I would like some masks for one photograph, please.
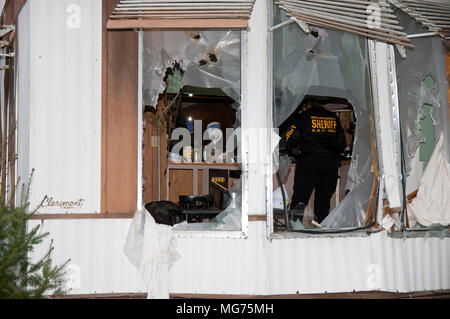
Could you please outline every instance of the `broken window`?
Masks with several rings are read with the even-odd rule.
[[[148,207],[154,207],[155,201],[172,207],[174,230],[240,230],[242,223],[241,201],[240,130],[241,102],[241,31],[159,31],[143,32],[143,97],[145,108],[144,117],[145,123],[144,127],[143,174],[144,201]]]
[[[418,189],[422,182],[427,183],[423,179],[424,172],[427,168],[431,158],[435,151],[442,152],[449,162],[450,151],[448,103],[448,92],[446,70],[446,57],[447,51],[441,36],[430,36],[412,38],[415,49],[406,51],[406,58],[396,54],[396,66],[402,134],[404,159],[405,164],[404,171],[406,182],[404,186],[405,197],[411,202],[416,198]],[[431,220],[443,208],[438,205],[431,206],[435,199],[443,204],[448,196],[445,192],[448,188],[448,184],[438,189],[446,175],[441,172],[439,180],[435,180],[428,188],[428,192],[419,193],[420,201],[414,204],[416,214],[420,214],[422,221]],[[407,33],[412,35],[423,34],[429,32],[424,27],[402,11],[396,10],[396,16]],[[404,206],[403,226],[418,229],[433,224],[428,222],[424,225],[416,222],[416,216],[413,216],[413,211]],[[435,168],[436,172],[443,169],[447,164],[443,164]],[[450,217],[447,217],[447,223],[450,223]],[[443,143],[438,144],[441,138]],[[399,216],[394,217],[400,221]],[[441,149],[436,149],[439,144]]]
[[[291,24],[273,31],[274,98],[273,105],[274,127],[279,128],[295,113],[306,96],[322,97],[326,100],[340,99],[352,112],[355,125],[352,152],[347,181],[340,180],[345,196],[337,191],[339,197],[337,205],[323,222],[313,230],[309,229],[307,231],[329,232],[364,228],[374,223],[374,216],[368,217],[368,212],[375,212],[377,192],[372,168],[375,160],[373,148],[374,138],[371,128],[372,103],[369,64],[367,39],[349,33],[317,27],[310,25],[308,34],[296,24]],[[288,172],[294,170],[287,167],[292,164],[287,156],[281,153],[280,157],[274,159],[275,167],[279,167],[278,176],[274,177],[274,190],[279,193],[277,180],[281,180],[282,185],[286,183]],[[288,20],[284,11],[274,5],[274,26]],[[292,224],[290,229],[304,231],[305,224]],[[284,194],[293,192],[288,189]],[[345,164],[340,168],[345,171]]]

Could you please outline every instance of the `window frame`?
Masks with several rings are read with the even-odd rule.
[[[207,231],[174,230],[175,236],[179,238],[217,238],[244,239],[248,238],[248,168],[247,146],[244,140],[244,134],[241,134],[240,141],[241,145],[242,171],[241,178],[242,186],[241,203],[242,221],[240,230],[230,231],[211,230]],[[143,141],[143,40],[144,30],[140,29],[138,31],[138,130],[138,134],[137,139],[138,143],[137,166],[137,210],[143,210],[143,153],[142,149]],[[241,106],[239,110],[241,117],[241,129],[247,128],[248,111],[247,113],[247,95],[246,91],[247,83],[246,69],[248,64],[248,32],[245,28],[240,30],[241,38]]]
[[[267,212],[266,210],[267,219],[266,228],[268,232],[267,239],[278,239],[295,238],[299,237],[304,238],[313,238],[323,236],[333,236],[337,233],[340,236],[347,236],[349,237],[357,235],[364,236],[370,228],[364,228],[345,231],[329,232],[316,232],[312,233],[308,232],[294,231],[279,232],[275,233],[273,225],[273,174],[267,174],[266,179],[266,184]],[[268,97],[273,106],[269,108],[268,126],[275,130],[273,119],[274,99],[274,51],[273,32],[276,26],[271,26],[269,30],[268,40],[269,46],[268,50],[269,54],[269,68],[268,72],[269,76],[268,83]],[[371,83],[373,108],[370,115],[373,117],[373,133],[375,152],[377,166],[376,169],[379,176],[381,173],[381,169],[379,156],[378,143],[376,123],[374,108],[376,108],[375,104],[373,88],[373,83]],[[379,197],[382,195],[378,194],[375,198],[374,219],[375,224],[379,221],[379,217],[382,212]],[[274,5],[269,7],[268,18],[271,25],[273,24]],[[270,157],[269,172],[273,172],[273,156]],[[382,186],[379,181],[376,187],[376,192],[379,193]],[[269,139],[270,149],[274,149],[273,140]],[[374,74],[370,70],[370,80],[373,81]],[[368,45],[372,40],[374,44],[377,41],[367,38]],[[366,218],[370,216],[370,212],[366,211]],[[373,57],[369,56],[369,60]],[[398,94],[398,91],[393,90]]]

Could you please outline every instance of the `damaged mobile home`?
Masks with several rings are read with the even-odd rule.
[[[8,176],[1,184],[13,188],[18,177],[24,182],[34,169],[30,202],[33,207],[45,201],[29,227],[38,225],[53,238],[55,262],[61,263],[69,259],[71,295],[101,295],[146,294],[150,297],[239,295],[258,296],[374,291],[409,292],[450,289],[450,141],[449,137],[450,5],[446,0],[415,1],[411,0],[274,0],[161,1],[93,0],[6,0],[2,15],[1,43],[2,137],[17,124],[7,148],[1,150],[14,160],[1,163]],[[339,117],[346,134],[347,150],[342,155],[339,180],[328,217],[321,224],[290,222],[289,204],[293,191],[295,162],[286,155],[283,135],[303,100],[312,96]],[[313,197],[305,211],[312,221]],[[45,251],[46,244],[32,254],[36,258]]]

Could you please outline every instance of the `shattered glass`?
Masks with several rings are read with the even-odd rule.
[[[407,59],[402,58],[396,51],[396,65],[399,99],[400,114],[407,175],[411,174],[412,166],[412,161],[421,143],[427,142],[425,138],[420,131],[420,122],[425,116],[422,109],[425,104],[432,106],[431,115],[435,129],[434,136],[436,142],[442,133],[445,139],[444,143],[447,157],[450,161],[449,151],[450,147],[448,113],[448,105],[446,69],[446,48],[440,36],[414,38],[410,39],[416,48],[406,51]],[[395,11],[400,24],[408,34],[419,34],[429,32],[409,16],[400,10]]]
[[[368,206],[373,179],[372,164],[370,117],[372,103],[367,39],[352,34],[339,31],[309,26],[310,34],[306,33],[294,23],[273,31],[274,51],[274,127],[278,127],[289,118],[298,107],[306,95],[345,98],[353,105],[356,118],[356,128],[353,154],[346,187],[350,192],[322,223],[323,227],[334,228],[363,227]],[[275,6],[273,26],[288,20],[284,11]],[[280,168],[285,172],[286,159],[280,159]]]
[[[184,72],[182,86],[188,85],[205,88],[220,88],[230,97],[236,101],[240,101],[240,88],[241,64],[240,60],[241,38],[241,31],[219,31],[144,31],[143,74],[143,91],[144,105],[156,106],[159,94],[163,93],[166,87],[164,79],[167,69],[174,67],[178,62]]]

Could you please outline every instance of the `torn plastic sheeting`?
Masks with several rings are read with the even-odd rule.
[[[143,277],[147,290],[149,299],[169,299],[169,271],[171,267],[180,257],[176,249],[176,239],[172,234],[172,227],[164,225],[157,224],[148,211],[144,209],[143,211],[137,211],[135,214],[129,229],[124,248],[124,253],[132,264],[137,268]]]
[[[409,205],[409,212],[422,226],[430,226],[434,224],[439,224],[445,226],[450,225],[450,164],[446,159],[444,147],[444,138],[442,134],[429,161],[421,180],[417,196]]]
[[[340,228],[364,226],[364,220],[358,217],[362,211],[366,212],[370,195],[373,178],[372,168],[371,135],[370,123],[371,97],[369,65],[367,39],[351,34],[339,31],[310,27],[312,33],[306,34],[296,25],[292,24],[274,31],[274,123],[276,128],[289,118],[307,94],[321,96],[333,96],[345,98],[353,105],[356,118],[356,128],[352,160],[346,188],[357,193],[346,197],[340,205],[331,213],[334,227]],[[274,25],[287,20],[286,14],[275,6]],[[354,216],[354,220],[348,220],[347,216]],[[281,164],[280,169],[286,171]]]
[[[431,117],[435,126],[435,139],[437,140],[441,133],[444,135],[444,149],[450,150],[449,127],[447,109],[448,106],[446,70],[446,50],[445,45],[440,37],[437,36],[433,37],[415,38],[411,40],[415,46],[415,50],[408,50],[406,59],[402,58],[396,51],[396,64],[398,87],[400,115],[403,137],[407,174],[411,173],[412,165],[412,161],[420,144],[426,141],[420,130],[420,121],[423,117],[422,110],[424,104],[432,105]],[[398,10],[396,12],[399,22],[408,34],[417,34],[427,32],[423,27],[402,11]],[[430,76],[435,84],[431,87],[427,86],[425,79]],[[449,155],[446,159],[450,160]]]
[[[232,200],[227,208],[209,222],[199,223],[188,223],[185,221],[179,224],[174,225],[173,228],[174,230],[197,231],[208,231],[212,230],[225,231],[232,231],[241,230],[242,226],[242,192],[241,183],[242,179],[239,179],[235,184],[230,191],[230,193]]]
[[[273,174],[274,174],[278,171],[281,181],[285,182],[288,176],[288,175],[290,168],[291,161],[288,155],[284,155],[276,156],[277,152],[274,152],[273,161],[273,167],[274,171]]]
[[[304,230],[305,228],[305,227],[302,222],[298,219],[294,221],[289,221],[291,229],[295,231],[300,230]]]
[[[321,224],[323,226],[330,229],[336,228],[359,227],[365,226],[365,222],[367,213],[367,210],[370,199],[367,195],[371,193],[373,182],[373,176],[371,176],[362,182],[340,202],[333,212],[324,219]]]
[[[220,88],[235,101],[240,101],[240,56],[241,38],[240,31],[228,31],[219,30],[215,31],[194,31],[190,32],[178,31],[144,31],[143,76],[143,94],[144,104],[153,106],[157,104],[159,94],[163,93],[166,87],[164,80],[167,68],[172,68],[177,62],[185,72],[182,82],[186,85],[209,88]]]

